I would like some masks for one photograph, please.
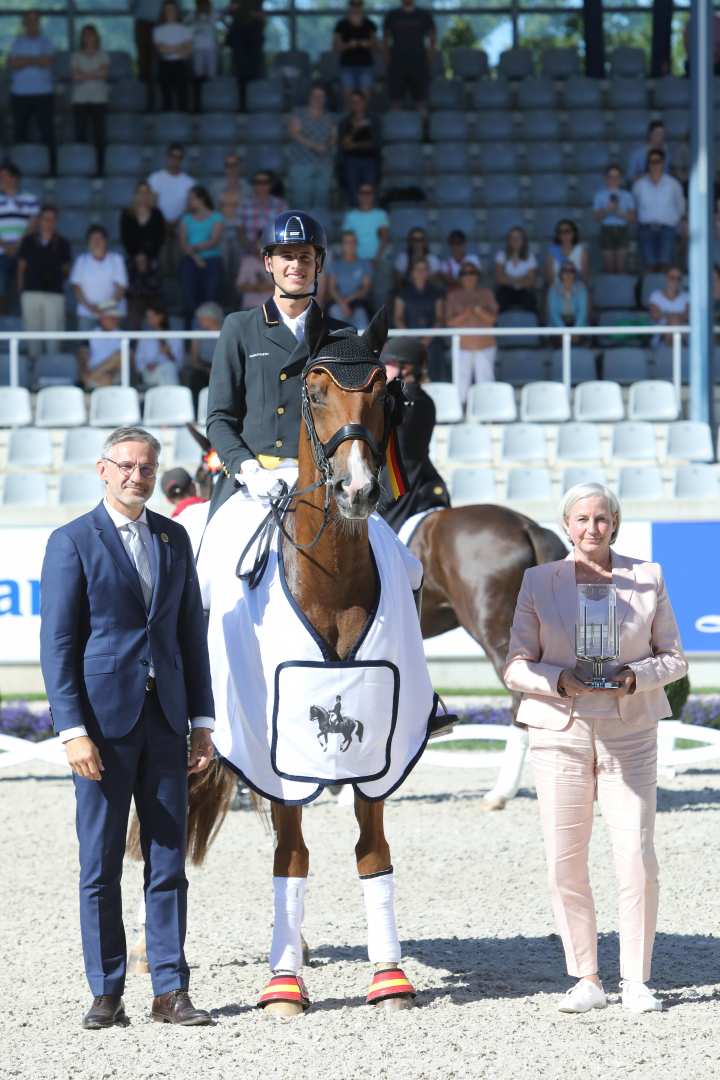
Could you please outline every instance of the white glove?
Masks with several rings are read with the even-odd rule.
[[[247,489],[248,493],[252,498],[262,502],[267,502],[268,493],[280,480],[284,480],[290,489],[297,480],[297,464],[288,458],[275,469],[264,469],[255,458],[243,462],[240,473],[236,473],[236,480]]]

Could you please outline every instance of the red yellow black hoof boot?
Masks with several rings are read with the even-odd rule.
[[[268,1015],[290,1017],[300,1015],[308,1009],[311,1003],[307,989],[302,978],[294,974],[277,974],[272,977],[260,996],[257,1007],[264,1010]]]
[[[409,1007],[416,995],[416,991],[400,967],[389,967],[375,971],[366,999],[368,1004],[376,1005],[382,1003],[387,1003],[386,1007],[396,1009]]]

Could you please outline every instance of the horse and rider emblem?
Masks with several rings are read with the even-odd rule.
[[[316,705],[310,705],[309,720],[318,723],[319,727],[317,738],[325,752],[327,748],[330,734],[340,734],[344,740],[339,747],[340,752],[346,752],[352,742],[353,734],[355,734],[359,743],[363,741],[364,727],[361,721],[343,715],[341,695],[336,695],[335,704],[329,709]]]

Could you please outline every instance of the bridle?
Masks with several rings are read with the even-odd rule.
[[[237,564],[236,575],[252,589],[258,585],[267,566],[273,536],[276,530],[298,551],[310,551],[317,545],[329,524],[333,481],[333,457],[339,447],[346,441],[360,440],[368,445],[373,455],[376,479],[383,466],[389,438],[403,402],[402,387],[388,384],[385,401],[383,435],[380,443],[365,425],[354,423],[344,424],[324,443],[317,432],[306,380],[310,372],[324,366],[322,358],[314,358],[307,363],[301,374],[301,415],[307,432],[316,469],[319,475],[318,480],[303,489],[298,489],[296,485],[289,489],[285,481],[279,480],[268,494],[269,511],[246,545]],[[295,512],[294,501],[323,487],[325,488],[321,523],[313,538],[307,543],[300,543],[287,531],[283,520],[286,514]],[[246,555],[258,541],[258,553],[250,570],[243,573],[242,568]],[[335,358],[329,358],[329,363],[336,362]],[[384,370],[379,363],[376,370]]]

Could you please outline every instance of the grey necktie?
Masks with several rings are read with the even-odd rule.
[[[126,527],[130,535],[130,552],[138,574],[146,607],[149,611],[151,605],[153,590],[152,574],[148,557],[140,532],[140,526],[136,523],[130,523]]]

